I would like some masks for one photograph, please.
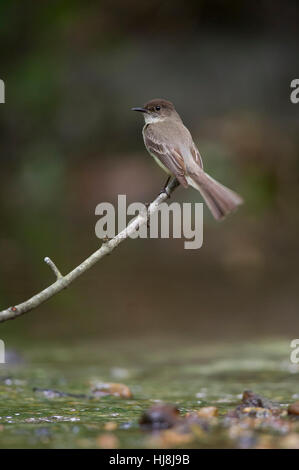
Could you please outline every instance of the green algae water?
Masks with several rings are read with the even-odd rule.
[[[299,397],[298,366],[290,362],[290,342],[286,340],[270,340],[247,344],[189,344],[185,342],[178,348],[178,340],[165,342],[165,340],[115,341],[100,344],[28,345],[16,346],[13,351],[7,351],[7,357],[12,363],[0,364],[0,448],[93,448],[97,447],[144,448],[152,446],[151,435],[140,429],[139,420],[144,411],[160,401],[176,405],[183,415],[209,405],[217,407],[220,420],[231,410],[239,404],[243,390],[249,389],[279,403],[283,409]],[[225,425],[210,432],[203,433],[190,443],[176,443],[176,447],[217,448],[233,448],[241,446],[238,440],[225,431]],[[110,396],[96,397],[91,394],[92,385],[96,382],[122,383],[130,388],[133,397],[125,398]],[[278,431],[278,439],[286,433]]]

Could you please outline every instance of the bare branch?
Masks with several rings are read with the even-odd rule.
[[[91,255],[84,261],[65,276],[63,276],[50,258],[45,258],[45,262],[50,266],[57,278],[56,282],[51,285],[24,302],[4,310],[0,312],[0,323],[12,319],[13,319],[34,309],[59,292],[70,285],[73,281],[90,268],[106,255],[111,253],[119,244],[134,233],[138,228],[146,223],[151,215],[156,212],[159,206],[162,202],[166,201],[169,196],[179,184],[177,180],[173,179],[168,185],[166,189],[150,204],[146,213],[139,214],[135,219],[129,223],[127,227],[113,238],[108,241],[103,242],[100,248]]]

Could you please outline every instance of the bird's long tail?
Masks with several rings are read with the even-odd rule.
[[[200,169],[195,173],[189,174],[186,178],[189,185],[190,185],[199,191],[204,199],[210,210],[216,220],[221,220],[228,214],[236,209],[239,205],[243,203],[243,199],[239,195],[215,180],[201,169]]]

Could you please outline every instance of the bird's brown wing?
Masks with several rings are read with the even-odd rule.
[[[195,144],[192,141],[192,144],[190,148],[191,153],[194,160],[203,170],[203,164],[201,156]]]
[[[156,140],[153,134],[147,129],[144,133],[144,139],[146,147],[150,154],[156,157],[177,179],[183,187],[187,188],[188,184],[185,175],[185,166],[183,158],[179,151],[167,144],[160,141]]]

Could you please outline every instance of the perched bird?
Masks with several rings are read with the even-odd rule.
[[[186,188],[190,185],[199,191],[213,215],[218,221],[234,210],[243,202],[242,198],[237,194],[215,180],[204,171],[201,156],[195,144],[189,131],[184,125],[174,106],[171,102],[164,99],[154,99],[145,104],[144,107],[138,107],[132,108],[132,110],[142,112],[144,116],[145,124],[142,131],[145,145],[147,150],[161,168],[171,177],[175,177],[182,186]]]

